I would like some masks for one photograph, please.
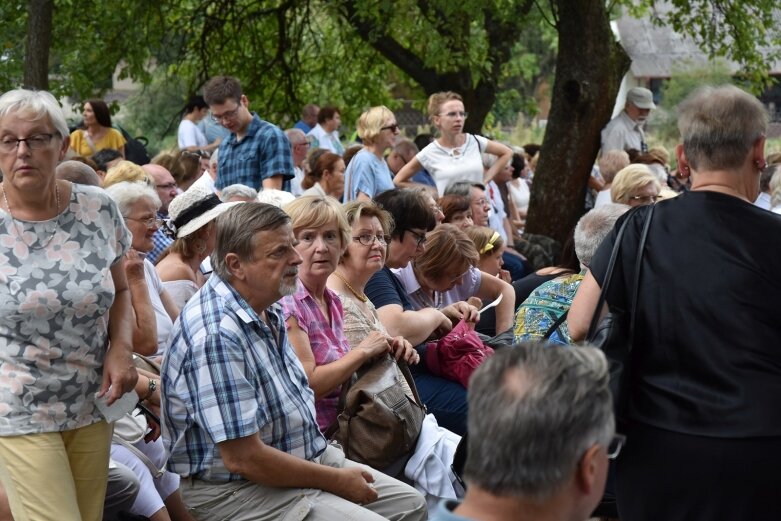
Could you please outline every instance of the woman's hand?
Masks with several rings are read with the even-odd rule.
[[[374,359],[386,353],[390,352],[391,348],[388,337],[378,331],[371,331],[356,348],[364,351],[368,359]]]
[[[129,281],[145,280],[144,265],[144,259],[135,249],[129,249],[125,255],[125,270],[128,282]]]
[[[107,395],[107,404],[110,405],[126,393],[134,389],[136,383],[138,378],[138,374],[132,361],[132,356],[129,350],[116,346],[110,346],[106,353],[103,368],[103,379],[98,398]]]
[[[409,364],[417,364],[420,359],[419,355],[410,342],[400,336],[397,336],[389,339],[390,346],[396,360],[403,360]]]
[[[463,301],[459,301],[441,309],[442,313],[446,315],[451,320],[452,324],[456,324],[462,319],[468,322],[476,323],[479,319],[479,312],[477,308]]]

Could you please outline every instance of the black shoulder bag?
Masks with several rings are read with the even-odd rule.
[[[601,349],[605,354],[610,365],[610,388],[614,403],[614,409],[617,420],[625,411],[627,406],[630,371],[629,367],[633,343],[643,252],[655,205],[652,205],[645,218],[636,255],[631,301],[628,318],[626,311],[610,311],[600,322],[599,317],[605,301],[626,227],[632,219],[628,217],[619,229],[610,257],[599,299],[591,321],[587,337],[587,342]]]

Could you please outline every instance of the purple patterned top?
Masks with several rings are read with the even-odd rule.
[[[297,284],[297,289],[294,295],[285,297],[281,300],[285,321],[292,316],[296,319],[300,328],[307,334],[312,352],[315,358],[316,365],[321,366],[338,360],[349,352],[350,346],[344,334],[343,318],[344,314],[341,300],[331,289],[325,288],[325,298],[330,310],[330,321],[324,317],[314,298],[299,280]],[[331,392],[315,401],[318,426],[323,431],[336,419],[338,403],[341,391],[341,385]]]

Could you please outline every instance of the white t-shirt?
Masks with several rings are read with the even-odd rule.
[[[184,149],[189,146],[196,146],[200,147],[207,146],[208,142],[206,137],[200,129],[191,121],[186,119],[182,119],[178,128],[178,145],[180,149]]]
[[[313,148],[320,148],[328,150],[333,153],[340,155],[344,154],[344,148],[341,144],[339,138],[339,134],[337,130],[332,131],[330,134],[318,123],[307,135],[313,137],[315,141],[312,144]]]
[[[499,233],[504,243],[508,245],[508,240],[507,233],[504,226],[504,221],[507,216],[504,204],[498,187],[494,181],[490,181],[486,186],[486,197],[491,206],[491,210],[489,214],[489,227]]]
[[[167,312],[161,300],[160,295],[164,289],[163,284],[153,265],[148,259],[144,259],[145,278],[156,319],[158,349],[156,355],[163,355],[167,349],[170,335],[173,326],[173,322]]]
[[[594,203],[594,208],[596,208],[612,203],[611,191],[609,187],[608,189],[602,190],[598,193]]]
[[[506,183],[509,195],[511,198],[513,203],[518,210],[522,212],[527,212],[530,200],[530,190],[528,185],[525,180],[518,178]]]
[[[435,181],[439,195],[443,195],[446,188],[451,184],[458,181],[464,181],[483,184],[483,171],[482,152],[486,149],[488,141],[485,137],[466,134],[466,140],[463,146],[455,148],[444,147],[434,140],[416,155],[417,160]]]

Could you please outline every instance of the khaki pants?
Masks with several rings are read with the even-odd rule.
[[[92,425],[68,431],[5,437],[0,437],[0,480],[4,485],[15,521],[101,521],[103,516],[103,506],[107,481],[111,427],[104,420]]]
[[[310,489],[290,489],[269,487],[246,481],[222,483],[207,482],[194,479],[182,478],[180,487],[185,504],[189,506],[191,514],[199,520],[220,521],[258,521],[262,520],[305,521],[379,521],[386,519],[397,521],[424,521],[428,515],[425,501],[421,495],[411,487],[364,465],[346,459],[342,451],[336,447],[329,445],[321,456],[314,461],[337,468],[360,467],[370,472],[375,478],[374,485],[380,497],[374,502],[363,507],[340,497],[320,490]]]

